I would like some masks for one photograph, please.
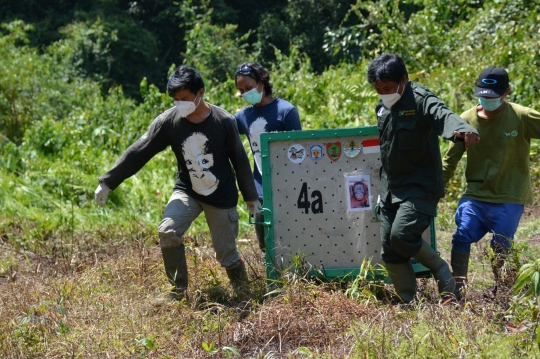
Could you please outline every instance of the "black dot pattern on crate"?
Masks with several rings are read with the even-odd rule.
[[[297,263],[293,258],[298,255],[303,257],[304,262],[318,268],[359,267],[366,256],[380,259],[380,223],[375,221],[372,209],[377,200],[379,180],[380,157],[378,153],[366,154],[362,151],[356,157],[350,158],[343,153],[337,161],[332,161],[326,152],[325,143],[341,140],[342,145],[347,138],[308,138],[269,142],[269,158],[271,162],[269,172],[272,197],[272,231],[274,238],[278,238],[279,245],[275,249],[275,261],[286,266]],[[370,176],[371,210],[356,212],[347,211],[348,204],[346,178],[352,172]],[[301,144],[308,155],[301,163],[293,163],[288,159],[287,152],[291,145],[297,143]],[[309,157],[309,146],[315,144],[322,144],[324,155],[322,159],[315,161]],[[359,136],[357,140],[377,138],[376,134],[363,137]]]

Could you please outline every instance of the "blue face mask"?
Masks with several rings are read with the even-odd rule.
[[[488,98],[479,97],[479,104],[487,111],[494,111],[500,107],[502,103],[500,98],[492,98],[488,99]]]
[[[262,91],[260,92],[256,91],[258,86],[244,93],[242,96],[247,102],[253,105],[255,105],[261,102],[263,93]]]

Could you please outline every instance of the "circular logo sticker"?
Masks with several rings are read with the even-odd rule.
[[[299,144],[294,144],[290,146],[290,147],[287,154],[290,161],[294,163],[300,163],[304,160],[306,156],[306,152],[303,146]]]
[[[322,145],[316,144],[317,145],[312,145],[310,148],[309,156],[315,161],[317,161],[323,158],[324,152],[323,154],[323,149]]]
[[[361,152],[362,148],[358,141],[352,139],[347,141],[346,141],[344,145],[343,151],[345,155],[351,158],[355,157]]]

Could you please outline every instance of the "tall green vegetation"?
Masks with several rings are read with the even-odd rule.
[[[40,44],[38,39],[44,36],[43,28],[18,20],[3,24],[0,39],[0,129],[0,204],[2,208],[0,231],[24,244],[31,239],[15,228],[25,225],[53,230],[62,221],[73,227],[113,226],[130,218],[138,218],[155,226],[174,182],[175,165],[173,155],[166,151],[155,158],[139,173],[113,192],[106,209],[99,212],[92,200],[96,180],[130,144],[143,134],[155,116],[172,104],[165,91],[151,83],[152,66],[145,65],[149,54],[153,54],[155,41],[143,24],[141,31],[132,23],[129,31],[109,18],[88,18],[84,21],[74,15],[72,21],[62,23],[56,36],[47,36],[48,41]],[[277,95],[290,101],[298,107],[305,129],[366,126],[375,124],[373,109],[378,97],[365,80],[365,70],[370,60],[382,52],[396,52],[406,59],[411,79],[426,85],[458,113],[474,105],[473,89],[476,76],[483,67],[494,65],[506,67],[511,74],[513,90],[510,100],[538,108],[539,71],[530,71],[540,66],[538,42],[540,5],[526,1],[405,1],[358,1],[347,6],[329,1],[320,3],[312,9],[317,14],[325,9],[334,9],[324,37],[318,44],[322,57],[310,56],[307,43],[292,35],[307,26],[302,14],[311,12],[311,1],[285,3],[281,9],[266,8],[273,16],[263,16],[259,8],[258,20],[272,22],[288,13],[288,20],[280,22],[290,41],[286,49],[274,46],[273,37],[243,18],[238,24],[224,23],[229,19],[239,19],[242,9],[232,12],[227,2],[185,1],[164,13],[138,5],[137,15],[147,10],[182,19],[182,38],[175,38],[183,50],[183,57],[169,64],[160,81],[165,81],[171,70],[182,62],[200,69],[207,83],[206,99],[234,113],[245,104],[235,95],[234,72],[240,61],[251,60],[263,62],[270,68]],[[136,81],[142,103],[127,97],[124,86],[114,86],[119,71],[129,72],[130,81]],[[115,49],[119,41],[132,51],[141,51],[141,56],[129,55],[131,61],[125,62]],[[456,199],[462,188],[462,182],[457,175],[449,188],[450,199]],[[130,46],[123,38],[124,31],[135,33],[143,48]],[[538,144],[533,141],[533,157],[538,158]],[[319,37],[315,31],[311,38],[303,29],[307,42]],[[535,166],[534,174],[538,180],[538,170]]]
[[[156,345],[178,354],[178,345],[196,348],[202,344],[204,351],[230,353],[215,343],[223,343],[223,315],[244,318],[242,312],[216,307],[207,311],[180,312],[185,321],[180,323],[167,311],[148,311],[147,300],[166,286],[160,257],[147,246],[156,240],[156,228],[175,180],[175,157],[168,149],[154,158],[139,172],[110,194],[106,208],[100,209],[92,199],[98,176],[111,167],[120,154],[144,133],[156,115],[173,105],[163,86],[174,67],[183,63],[199,68],[206,82],[205,99],[234,113],[246,104],[235,95],[234,72],[241,61],[259,61],[270,69],[276,95],[292,102],[299,110],[304,129],[325,129],[374,125],[377,95],[364,79],[369,60],[384,52],[396,52],[406,60],[410,78],[427,86],[458,113],[474,105],[475,78],[484,67],[495,65],[509,69],[513,90],[510,100],[539,110],[540,50],[540,5],[539,1],[477,0],[286,1],[232,0],[81,1],[51,0],[45,6],[31,0],[21,0],[0,5],[0,241],[9,243],[13,255],[0,259],[0,280],[15,280],[17,267],[34,255],[54,259],[54,268],[67,276],[38,277],[39,265],[28,270],[38,278],[36,288],[24,288],[27,282],[9,283],[9,319],[1,323],[0,338],[6,353],[16,347],[25,353],[76,352],[98,351],[145,356]],[[298,353],[320,357],[316,343],[321,337],[311,333],[324,333],[323,347],[353,356],[429,356],[436,352],[446,357],[478,353],[503,356],[538,354],[526,329],[538,323],[538,261],[520,270],[514,299],[505,315],[481,308],[483,297],[462,313],[434,307],[404,314],[378,301],[369,313],[366,308],[322,287],[309,300],[300,281],[293,281],[257,315],[243,323],[234,319],[248,346],[264,348],[272,341],[281,350],[282,334],[299,339],[290,343],[315,347],[298,349]],[[224,281],[208,247],[189,240],[188,247],[199,297],[207,295],[204,288]],[[539,141],[532,141],[531,159],[536,202],[540,201]],[[347,293],[354,301],[373,301],[372,285],[367,292],[359,278]],[[465,185],[458,172],[448,187],[447,206],[454,206]],[[108,253],[109,263],[98,259],[100,245],[129,243],[126,250]],[[260,266],[250,274],[264,288],[264,265],[252,250],[247,262]],[[204,219],[200,217],[186,234],[193,239],[207,235]],[[517,335],[501,341],[503,318],[518,324]],[[241,237],[252,230],[241,202]],[[138,299],[140,306],[131,313],[142,313],[137,321],[125,313]],[[445,208],[438,220],[453,224],[450,211]],[[297,325],[311,320],[321,322],[311,331]],[[538,234],[538,225],[532,223],[527,231]],[[336,341],[340,334],[355,342]]]

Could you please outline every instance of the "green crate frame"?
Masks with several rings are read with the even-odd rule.
[[[355,128],[337,129],[292,131],[268,133],[261,133],[261,151],[264,207],[260,209],[264,217],[264,222],[252,222],[250,218],[250,224],[260,224],[264,226],[266,247],[265,260],[267,279],[271,281],[278,280],[280,276],[279,272],[274,263],[274,232],[272,223],[273,217],[273,192],[271,184],[272,166],[270,162],[269,149],[269,142],[276,141],[299,140],[329,138],[339,138],[349,136],[364,136],[378,134],[378,129],[375,125]],[[360,274],[361,268],[355,268],[346,267],[340,268],[327,269],[322,272],[318,270],[311,270],[309,275],[325,280],[333,280],[352,281]],[[415,260],[412,260],[413,268],[417,277],[429,277],[430,273],[428,269]],[[369,279],[376,280],[382,280],[386,282],[391,283],[390,279],[385,275],[386,271],[381,268],[375,268],[374,272]],[[430,228],[430,240],[432,248],[437,252],[437,247],[435,231],[435,222],[433,218]],[[375,218],[378,219],[376,212],[377,206],[375,206]]]

